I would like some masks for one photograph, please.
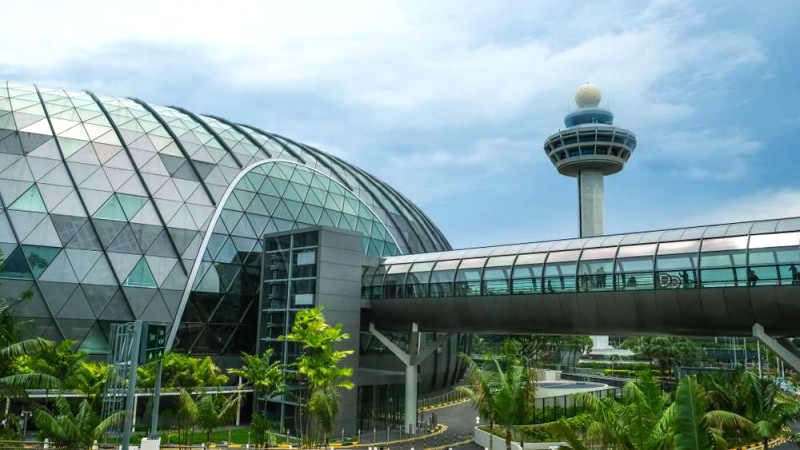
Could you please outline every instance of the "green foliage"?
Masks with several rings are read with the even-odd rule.
[[[163,356],[162,387],[169,389],[181,388],[188,389],[199,387],[218,387],[227,383],[228,378],[210,357],[198,358],[181,353],[169,352]],[[153,387],[155,383],[156,363],[151,363],[139,367],[137,373],[138,379],[137,383],[141,388]]]
[[[183,389],[180,392],[181,414],[192,424],[197,425],[206,432],[206,444],[212,443],[212,434],[214,428],[223,424],[230,418],[238,402],[238,398],[233,395],[225,395],[205,392],[193,395]]]
[[[503,365],[493,354],[488,357],[490,361],[489,367],[485,368],[480,367],[471,357],[464,356],[468,366],[467,376],[468,386],[460,386],[458,390],[468,395],[482,415],[489,418],[492,423],[496,422],[506,428],[506,448],[510,450],[511,446],[512,429],[515,425],[524,422],[531,414],[535,404],[537,372],[530,367],[527,360],[519,357],[514,344],[510,342],[504,345],[504,356]]]
[[[662,375],[666,374],[667,370],[676,365],[681,365],[694,364],[702,361],[704,354],[702,348],[695,342],[687,338],[679,337],[648,336],[627,339],[623,342],[621,347],[629,349],[639,354],[645,358],[656,361]]]
[[[88,401],[84,400],[79,403],[76,411],[73,411],[68,401],[63,397],[55,397],[54,402],[54,413],[44,409],[37,410],[34,415],[34,422],[39,430],[39,434],[42,439],[47,438],[58,448],[69,450],[85,450],[91,446],[94,440],[100,440],[102,436],[109,427],[118,425],[124,420],[125,412],[118,412],[101,421],[99,417],[94,411]]]
[[[74,351],[75,341],[71,340],[64,340],[56,345],[46,345],[37,351],[18,357],[14,363],[14,370],[20,374],[41,374],[48,375],[61,381],[61,388],[66,389],[74,389],[79,382],[75,377],[79,370],[86,360],[87,354],[83,352]]]
[[[245,384],[252,386],[258,395],[262,396],[267,400],[283,392],[285,387],[283,366],[280,361],[272,361],[273,349],[267,349],[259,356],[242,352],[242,359],[243,365],[239,368],[229,368],[228,373],[232,375],[238,376],[245,380]]]
[[[297,313],[290,333],[280,338],[299,344],[303,352],[291,366],[296,367],[299,378],[308,384],[308,398],[305,405],[309,414],[315,419],[326,436],[330,434],[339,406],[338,392],[342,389],[352,389],[355,385],[349,380],[352,375],[352,368],[339,366],[352,351],[334,350],[335,345],[349,338],[349,334],[343,333],[341,324],[331,325],[326,323],[321,308],[305,309]],[[306,421],[306,436],[310,435],[309,425]]]
[[[278,429],[280,424],[273,423],[260,414],[256,413],[252,417],[250,428],[250,441],[257,447],[273,447],[277,445],[277,441],[274,434],[270,431],[273,429]]]
[[[709,400],[713,407],[731,411],[745,417],[754,424],[748,437],[752,440],[759,440],[766,446],[770,440],[781,435],[787,435],[791,433],[789,426],[792,422],[800,420],[800,403],[794,398],[784,394],[772,380],[761,379],[753,372],[738,371],[731,374],[723,374],[701,377],[700,382],[708,392]]]
[[[579,356],[592,346],[591,337],[584,335],[532,335],[515,335],[511,336],[493,335],[475,335],[473,349],[478,354],[499,354],[503,351],[503,347],[510,343],[518,354],[529,361],[539,363],[550,363],[559,365],[564,352]]]

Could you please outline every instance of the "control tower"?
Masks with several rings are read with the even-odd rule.
[[[579,87],[575,95],[577,110],[567,114],[564,120],[566,128],[548,137],[544,144],[545,152],[558,171],[563,175],[577,178],[578,184],[579,229],[580,237],[590,237],[604,234],[604,177],[621,171],[630,157],[636,146],[636,136],[630,131],[613,125],[613,115],[610,110],[599,106],[602,98],[602,93],[599,87],[592,83],[587,83]],[[592,336],[592,353],[614,353],[618,352],[609,345],[607,336]]]
[[[578,109],[566,115],[564,121],[566,128],[548,137],[544,144],[545,152],[560,174],[578,178],[579,227],[580,237],[589,237],[604,234],[604,177],[621,171],[630,157],[636,146],[636,138],[633,132],[613,125],[613,115],[610,110],[599,106],[603,94],[598,86],[592,83],[587,83],[579,87],[575,95],[575,101]]]

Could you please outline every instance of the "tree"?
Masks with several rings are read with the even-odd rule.
[[[227,396],[222,394],[206,392],[198,394],[194,396],[184,389],[181,389],[180,393],[181,413],[193,424],[199,425],[206,432],[206,444],[211,444],[213,429],[218,426],[223,424],[231,415],[237,403],[237,396]],[[190,440],[192,433],[187,433]]]
[[[475,347],[479,354],[500,353],[508,340],[517,344],[518,353],[526,359],[536,364],[544,362],[559,364],[562,359],[563,353],[580,354],[584,353],[592,344],[591,337],[584,335],[570,335],[566,336],[554,335],[541,335],[532,334],[528,335],[514,335],[510,336],[496,335],[475,336],[477,340]]]
[[[583,403],[592,420],[585,430],[571,430],[564,422],[553,429],[569,442],[575,441],[577,435],[582,431],[588,447],[593,446],[631,450],[662,450],[675,448],[683,450],[718,449],[728,448],[724,438],[725,431],[734,430],[748,431],[752,425],[748,420],[732,412],[716,410],[708,411],[709,403],[704,391],[694,377],[684,377],[679,383],[674,402],[670,402],[668,395],[662,393],[658,383],[651,375],[645,374],[639,379],[625,384],[621,399],[608,397],[600,399],[589,393],[577,394],[575,400]]]
[[[68,401],[63,397],[56,397],[54,401],[55,413],[42,409],[37,410],[34,415],[34,421],[42,438],[48,438],[58,448],[69,450],[85,450],[90,447],[95,440],[99,440],[108,428],[120,424],[124,419],[126,412],[122,411],[117,412],[102,421],[92,408],[88,401],[84,400],[79,403],[77,411],[73,412]]]
[[[729,409],[749,419],[753,424],[752,437],[761,441],[765,449],[769,447],[769,440],[778,436],[791,433],[789,426],[792,422],[800,420],[800,404],[794,399],[783,393],[774,381],[760,378],[755,373],[746,371],[738,371],[731,375],[725,376],[706,377],[700,380],[708,391],[711,401],[715,407]]]
[[[535,404],[537,372],[530,367],[527,360],[518,356],[512,344],[507,342],[502,363],[494,356],[489,356],[490,362],[487,368],[481,368],[471,357],[465,357],[468,365],[468,379],[471,387],[459,387],[460,391],[466,393],[473,401],[479,411],[486,413],[492,422],[496,422],[505,428],[506,449],[511,450],[512,432],[514,426],[521,423],[531,415]]]
[[[668,369],[676,365],[691,364],[701,360],[703,355],[702,348],[693,341],[687,338],[679,337],[649,336],[625,339],[621,347],[629,349],[652,361],[656,361],[658,365],[660,374],[664,376]]]
[[[349,335],[342,332],[342,324],[330,325],[326,322],[321,308],[305,309],[297,313],[290,333],[280,338],[299,344],[303,353],[292,364],[297,370],[299,380],[307,383],[308,398],[304,405],[309,415],[316,420],[324,435],[324,442],[331,432],[339,407],[339,392],[343,389],[352,389],[354,385],[350,380],[353,368],[340,366],[341,362],[353,351],[333,349],[341,342],[349,339]],[[310,435],[310,421],[305,422],[306,437]]]
[[[256,399],[261,397],[264,405],[263,410],[254,414],[251,425],[251,435],[256,445],[269,443],[271,441],[270,424],[266,417],[266,406],[268,401],[276,395],[283,392],[285,386],[283,364],[279,361],[272,361],[273,349],[267,349],[259,356],[242,352],[242,366],[238,368],[229,368],[228,373],[237,376],[246,381],[245,385],[253,386]],[[240,394],[237,402],[242,402]]]
[[[95,411],[100,410],[100,402],[104,393],[110,370],[108,365],[102,362],[83,362],[71,377],[73,388],[87,396],[87,399]]]
[[[6,397],[25,396],[25,389],[32,388],[54,389],[61,386],[61,380],[48,374],[36,372],[19,373],[14,367],[18,358],[22,358],[53,348],[53,343],[39,337],[27,339],[23,338],[23,328],[26,322],[20,322],[13,314],[14,310],[21,304],[31,298],[32,294],[28,291],[19,298],[0,298],[0,394]]]
[[[45,346],[37,351],[18,357],[15,362],[14,368],[17,373],[24,374],[41,374],[48,375],[61,381],[61,388],[66,389],[74,389],[79,381],[75,378],[86,359],[87,353],[72,350],[75,345],[75,340],[66,339],[55,345]]]
[[[228,382],[228,378],[210,357],[198,358],[180,353],[169,352],[164,355],[162,370],[162,387],[167,388],[179,388],[212,387],[221,386]],[[139,367],[137,374],[139,387],[153,387],[155,383],[156,363],[151,363]]]
[[[675,397],[674,410],[675,449],[698,450],[726,449],[730,447],[724,438],[724,430],[733,430],[750,431],[753,425],[749,420],[733,412],[720,410],[705,411],[710,407],[705,390],[693,375],[680,379]]]

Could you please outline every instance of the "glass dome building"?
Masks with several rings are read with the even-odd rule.
[[[82,352],[105,353],[109,324],[137,319],[173,324],[175,346],[196,354],[234,354],[255,349],[263,235],[320,225],[362,233],[364,255],[383,256],[449,250],[449,242],[423,212],[390,186],[361,169],[334,156],[282,136],[213,116],[196,114],[181,108],[151,105],[137,99],[104,97],[87,91],[76,92],[6,82],[0,83],[0,249],[4,258],[0,271],[0,294],[12,297],[30,289],[34,296],[22,306],[18,314],[34,321],[38,334],[53,340],[74,339]]]

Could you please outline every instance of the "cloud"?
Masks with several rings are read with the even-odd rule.
[[[711,224],[770,219],[800,216],[800,189],[792,187],[767,189],[730,199],[710,210],[695,215],[686,223],[691,225],[702,224]]]
[[[542,143],[523,140],[513,140],[508,138],[499,137],[479,140],[469,147],[455,150],[432,149],[408,154],[399,154],[389,157],[386,165],[397,178],[396,187],[410,197],[423,203],[453,196],[463,192],[475,191],[476,189],[487,190],[503,189],[503,175],[520,166],[530,166],[531,172],[538,170],[548,170],[549,163],[540,149]]]
[[[753,159],[764,146],[762,142],[750,137],[746,130],[733,130],[701,129],[689,131],[669,131],[656,134],[649,144],[651,148],[641,157],[652,166],[662,166],[669,160],[670,172],[674,175],[699,179],[708,179],[722,181],[739,179],[749,174],[752,167]]]

